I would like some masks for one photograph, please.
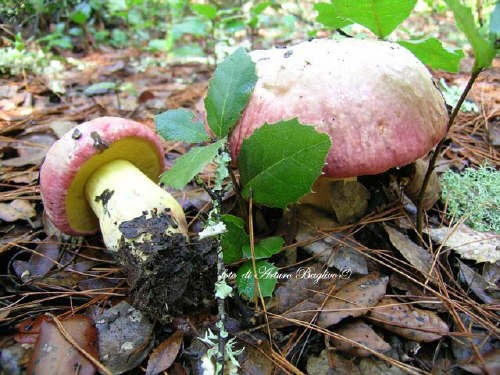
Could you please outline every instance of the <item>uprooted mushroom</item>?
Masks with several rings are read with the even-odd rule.
[[[154,131],[139,123],[125,119],[113,117],[102,117],[79,125],[66,134],[51,147],[41,168],[40,175],[41,194],[47,216],[61,232],[73,235],[85,235],[95,233],[100,227],[106,247],[117,255],[120,262],[128,271],[129,283],[135,296],[136,304],[156,315],[180,309],[185,301],[196,304],[200,297],[183,296],[186,290],[195,291],[194,282],[203,283],[201,279],[192,278],[191,274],[211,260],[203,256],[204,251],[197,244],[188,244],[187,224],[182,207],[170,194],[155,183],[164,168],[163,149],[159,138]],[[211,290],[203,285],[205,292]],[[209,244],[204,250],[209,251]]]
[[[409,164],[426,154],[445,134],[448,116],[443,97],[433,83],[430,73],[421,62],[406,49],[394,43],[349,38],[342,40],[321,39],[300,43],[291,47],[250,52],[252,59],[256,64],[258,80],[248,104],[239,122],[232,132],[230,142],[233,160],[236,161],[243,141],[259,127],[266,123],[270,124],[297,117],[302,124],[313,125],[317,131],[328,134],[333,142],[328,154],[322,176],[314,185],[313,190],[329,190],[338,180],[382,173],[392,168]],[[325,198],[319,198],[317,193],[302,198],[303,202],[324,205]],[[346,189],[354,189],[354,184]]]

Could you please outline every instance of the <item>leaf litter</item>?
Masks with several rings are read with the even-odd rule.
[[[88,97],[82,92],[93,83],[111,81],[115,74],[129,70],[128,56],[98,53],[86,59],[95,61],[91,69],[67,75],[67,93],[62,101],[50,101],[44,84],[36,80],[28,89],[23,82],[0,82],[2,107],[0,123],[2,170],[2,205],[19,200],[29,203],[30,209],[25,205],[24,217],[32,221],[34,227],[22,217],[1,223],[2,247],[0,253],[6,259],[13,259],[1,290],[10,305],[0,305],[0,323],[6,326],[30,315],[41,316],[46,310],[71,315],[70,304],[76,309],[73,314],[87,311],[98,330],[99,341],[108,336],[110,345],[99,346],[99,357],[101,361],[116,355],[118,360],[106,362],[120,371],[146,365],[145,361],[156,343],[157,348],[150,360],[162,359],[164,365],[172,362],[172,373],[185,373],[184,355],[178,344],[191,338],[156,341],[145,319],[141,328],[131,325],[130,315],[135,316],[135,311],[121,304],[124,276],[102,251],[102,245],[97,238],[89,238],[83,248],[70,248],[69,252],[75,259],[60,257],[68,250],[56,249],[59,245],[38,243],[47,240],[38,230],[43,231],[37,186],[37,169],[48,146],[64,131],[85,120],[101,115],[132,117],[151,126],[153,116],[166,107],[194,107],[206,89],[206,80],[210,71],[206,66],[180,65],[137,73],[125,79],[136,89]],[[498,271],[498,245],[487,245],[487,239],[473,234],[455,243],[451,241],[450,229],[444,227],[430,235],[438,246],[448,237],[443,249],[454,248],[462,258],[462,262],[448,265],[440,252],[434,266],[437,277],[424,286],[395,271],[391,259],[402,259],[421,272],[428,270],[431,252],[426,244],[414,242],[409,230],[401,230],[393,224],[409,215],[404,210],[379,211],[380,215],[357,219],[341,233],[332,230],[339,216],[345,223],[352,220],[338,209],[322,215],[315,212],[302,220],[313,224],[301,229],[296,237],[299,262],[312,255],[316,262],[304,264],[322,272],[327,264],[331,273],[351,266],[353,272],[352,279],[318,282],[297,280],[282,282],[271,302],[275,304],[271,321],[274,344],[264,348],[271,354],[278,345],[287,354],[285,343],[277,339],[282,331],[290,335],[290,347],[305,348],[297,357],[310,374],[340,373],[400,374],[401,370],[372,356],[360,360],[353,358],[354,353],[360,354],[362,349],[353,347],[347,357],[323,348],[324,344],[305,345],[311,337],[322,337],[320,332],[294,324],[295,320],[306,322],[315,321],[332,331],[351,338],[349,330],[354,323],[369,327],[395,347],[395,338],[408,336],[423,341],[437,338],[458,342],[453,335],[446,336],[449,330],[459,335],[473,333],[479,336],[472,346],[468,339],[454,349],[455,357],[465,359],[461,366],[472,373],[481,373],[481,359],[465,360],[475,356],[474,345],[481,350],[486,365],[494,374],[498,361],[495,316],[489,311],[497,299]],[[491,136],[498,113],[498,102],[483,102],[483,114],[461,113],[457,125],[450,133],[451,143],[445,150],[438,172],[452,166],[460,170],[467,165],[479,166],[486,160],[496,166],[500,161],[498,150],[491,146]],[[278,367],[289,366],[288,357],[278,354],[264,360],[260,351],[248,346],[242,361],[249,374],[254,369],[266,374]],[[49,326],[50,340],[60,340],[57,327],[39,318],[19,329],[18,339],[23,342],[39,340],[41,324]],[[184,195],[183,204],[195,217],[201,213],[208,200],[203,191],[191,186]],[[111,347],[113,342],[127,343],[127,332],[142,340],[132,356],[119,356]],[[470,312],[471,319],[459,323],[453,321],[450,329],[442,320],[448,311],[446,305]],[[236,316],[249,312],[250,322],[262,322],[263,311],[240,307],[230,312]],[[395,312],[389,307],[390,320],[380,305],[398,290],[406,292],[389,303],[403,308]],[[367,208],[369,214],[378,195],[370,188],[367,205],[355,210],[354,217],[359,218]],[[486,74],[474,96],[479,103],[483,93],[492,86]],[[166,143],[167,155],[185,153],[185,145]],[[73,363],[90,369],[72,346]],[[46,300],[46,293],[55,290],[59,299]],[[407,281],[407,286],[392,281],[395,274]],[[392,234],[389,244],[384,237],[388,227]],[[431,218],[441,222],[439,214],[433,212]],[[255,335],[267,344],[267,335]],[[440,297],[440,287],[450,293]],[[90,335],[76,333],[83,341]],[[453,286],[458,279],[463,290]],[[375,350],[376,345],[365,342],[366,346]],[[411,365],[417,366],[421,358],[416,358]],[[196,322],[195,331],[205,323]],[[491,263],[474,264],[468,260]],[[463,325],[472,331],[463,333]],[[103,319],[110,326],[103,329]],[[377,221],[387,222],[385,226],[378,225]],[[36,250],[30,255],[25,248]],[[446,81],[453,83],[454,76]]]

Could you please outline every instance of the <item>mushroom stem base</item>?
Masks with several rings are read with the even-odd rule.
[[[98,218],[105,245],[110,251],[117,251],[123,238],[128,243],[142,242],[160,234],[187,234],[187,225],[182,208],[176,200],[167,192],[153,182],[130,162],[123,160],[115,160],[98,168],[88,179],[85,189],[87,201]],[[142,253],[134,255],[142,258],[146,256]]]

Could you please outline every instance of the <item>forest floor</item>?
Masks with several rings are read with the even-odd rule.
[[[59,366],[57,359],[71,344],[58,337],[70,331],[81,349],[71,354],[81,374],[88,364],[84,358],[98,350],[101,363],[113,373],[158,373],[169,367],[168,374],[195,373],[206,347],[197,340],[216,319],[214,304],[192,317],[188,311],[168,324],[161,324],[145,318],[120,320],[116,316],[130,315],[133,308],[119,303],[129,301],[126,276],[110,255],[105,252],[99,235],[76,239],[68,238],[57,231],[44,216],[39,184],[39,168],[49,147],[63,134],[81,123],[100,116],[115,116],[133,119],[154,128],[154,116],[167,109],[184,107],[198,111],[214,68],[198,63],[162,63],[158,57],[131,49],[94,52],[77,58],[78,64],[70,65],[57,78],[65,89],[63,95],[49,91],[47,78],[27,73],[23,78],[0,78],[0,260],[0,344],[2,373],[19,374],[42,359],[50,372]],[[498,373],[500,360],[498,318],[498,283],[500,279],[500,264],[461,259],[451,246],[441,247],[438,239],[426,236],[422,245],[413,233],[411,215],[399,201],[388,201],[392,171],[370,192],[383,196],[363,218],[339,230],[322,213],[304,214],[316,230],[304,240],[288,240],[287,250],[296,248],[294,265],[282,253],[277,261],[282,270],[291,270],[303,264],[319,268],[325,261],[300,247],[315,244],[337,251],[348,251],[358,268],[350,280],[351,290],[342,281],[326,284],[280,282],[275,295],[264,308],[237,297],[228,302],[230,332],[245,349],[239,359],[243,373],[254,374],[290,373],[337,374],[459,373],[466,370],[475,373]],[[460,171],[469,166],[500,166],[500,60],[496,60],[493,68],[481,73],[468,98],[480,108],[477,112],[460,112],[438,163],[438,176],[450,167]],[[389,311],[398,321],[395,329],[388,328],[382,317],[368,317],[368,308],[331,329],[311,325],[325,306],[325,295],[336,293],[337,299],[345,302],[343,309],[353,309],[353,301],[362,300],[360,285],[372,285],[363,292],[384,298],[388,306],[400,303],[404,312]],[[202,189],[192,185],[175,195],[187,211],[192,230],[208,210],[210,200]],[[430,223],[454,227],[445,214],[446,206],[438,201],[428,213]],[[434,72],[435,80],[445,79],[447,86],[464,87],[468,79],[467,73],[454,74]],[[417,246],[431,256],[433,271],[427,274],[419,267],[419,260],[407,255]],[[164,142],[167,164],[186,152],[188,146],[182,143]],[[366,352],[339,337],[356,337],[356,330],[368,330],[370,338],[362,342]],[[41,356],[43,343],[61,346],[53,356]],[[271,221],[259,218],[274,233],[284,230]],[[419,332],[439,336],[437,340],[420,337],[410,340]],[[491,234],[486,234],[487,248],[478,247],[478,251],[491,251]],[[78,328],[68,323],[71,317],[82,325]],[[336,322],[342,319],[330,313],[328,320]],[[391,347],[382,351],[379,338]],[[415,318],[425,322],[422,327],[414,323]],[[92,327],[98,326],[98,340]],[[375,352],[367,356],[366,348]]]

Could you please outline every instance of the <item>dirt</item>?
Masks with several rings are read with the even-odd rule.
[[[173,224],[173,220],[167,212],[154,214],[149,217],[143,215],[120,225],[120,229],[124,235],[118,254],[118,261],[126,271],[132,303],[137,308],[145,313],[152,319],[163,323],[170,322],[173,317],[188,313],[192,314],[208,308],[214,301],[213,288],[216,278],[216,250],[211,240],[198,241],[194,239],[189,241],[181,234],[168,235],[165,230]],[[136,237],[144,232],[152,234],[150,240],[130,243],[124,240]],[[147,257],[136,257],[137,250]]]

